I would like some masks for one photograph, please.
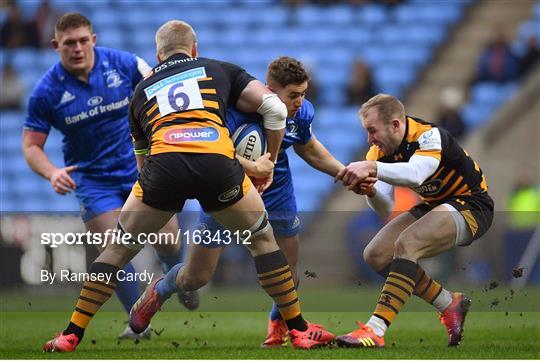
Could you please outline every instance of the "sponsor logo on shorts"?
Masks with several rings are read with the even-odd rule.
[[[163,137],[166,143],[173,143],[196,142],[213,142],[219,140],[219,132],[215,128],[211,127],[207,127],[203,128],[192,128],[176,129],[172,129],[166,132]]]
[[[438,194],[441,189],[441,180],[437,179],[430,181],[421,185],[421,186],[414,188],[414,191],[422,195],[426,196],[430,196]]]
[[[218,200],[221,202],[225,203],[228,202],[236,197],[240,192],[240,185],[238,185],[218,196]]]
[[[201,222],[197,228],[198,230],[202,232],[202,231],[209,230],[209,228],[207,224],[202,222],[202,224]]]
[[[293,222],[292,228],[295,229],[299,227],[300,225],[300,220],[298,216],[295,216],[295,218]]]

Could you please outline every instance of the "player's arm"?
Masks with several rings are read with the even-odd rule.
[[[77,168],[74,166],[70,166],[62,168],[56,167],[48,158],[44,151],[44,146],[47,140],[48,134],[41,132],[24,129],[23,134],[22,148],[25,160],[33,171],[44,178],[50,181],[51,185],[56,192],[63,195],[68,193],[76,188],[76,184],[70,176],[69,173]]]
[[[345,185],[352,189],[362,182],[368,177],[374,177],[387,183],[396,186],[402,186],[412,188],[420,186],[425,180],[435,173],[440,164],[442,146],[440,133],[437,128],[433,128],[420,136],[418,141],[419,145],[419,149],[411,157],[408,162],[387,163],[371,160],[356,162],[351,163],[336,176],[336,180],[342,180]]]
[[[366,199],[369,206],[372,209],[382,218],[387,218],[391,213],[394,207],[395,200],[394,191],[394,187],[386,182],[379,181],[372,185],[368,186],[365,191]]]
[[[271,155],[271,161],[276,162],[281,144],[285,131],[287,113],[287,109],[284,103],[262,83],[257,80],[251,80],[241,93],[236,105],[237,109],[244,112],[258,112],[263,118],[263,124],[268,146],[268,151]]]
[[[340,170],[344,168],[344,165],[334,157],[313,134],[311,138],[306,144],[295,144],[294,147],[295,152],[312,167],[333,177],[337,175]]]
[[[377,178],[388,183],[396,186],[417,187],[424,183],[424,181],[436,172],[440,164],[442,149],[441,133],[437,127],[423,133],[418,139],[419,148],[411,157],[408,162],[388,163],[376,162],[376,168]]]
[[[396,186],[411,187],[417,187],[424,183],[425,180],[435,173],[440,163],[438,159],[429,156],[413,155],[408,162],[390,163],[376,162],[376,177],[380,180]]]
[[[148,152],[149,144],[145,134],[137,118],[134,103],[135,103],[135,95],[130,102],[128,110],[128,116],[129,126],[132,137],[133,144],[137,165],[138,172],[140,173],[143,164],[145,159]]]

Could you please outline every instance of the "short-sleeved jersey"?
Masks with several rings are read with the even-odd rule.
[[[387,163],[408,162],[413,155],[431,156],[441,161],[435,173],[426,179],[423,184],[413,189],[425,203],[432,205],[444,203],[445,200],[455,196],[462,196],[487,192],[487,184],[482,171],[479,166],[446,130],[435,125],[406,115],[406,132],[403,140],[395,153],[391,155],[384,155],[377,146],[372,146],[366,156],[367,160],[377,161]],[[431,142],[441,143],[440,147],[430,147]],[[435,127],[439,132],[433,132]],[[440,140],[436,137],[440,134]]]
[[[172,152],[207,153],[223,154],[234,160],[234,148],[225,124],[225,115],[229,105],[235,105],[244,89],[254,78],[243,69],[233,64],[205,58],[192,58],[184,54],[175,54],[155,67],[150,76],[146,77],[137,87],[130,105],[129,117],[131,130],[137,152],[149,149],[149,155]]]
[[[48,134],[52,126],[63,134],[63,149],[65,166],[77,165],[77,170],[71,174],[77,184],[134,182],[137,174],[136,164],[131,141],[127,116],[129,100],[137,83],[141,80],[143,75],[139,71],[136,55],[113,49],[97,47],[93,50],[95,54],[95,64],[90,74],[88,83],[81,81],[67,71],[59,62],[49,69],[36,85],[29,99],[27,116],[24,123],[25,129]]]
[[[274,171],[273,183],[263,194],[263,200],[267,210],[279,210],[281,206],[289,208],[292,206],[283,204],[281,200],[286,198],[295,192],[294,191],[286,150],[293,145],[298,144],[304,145],[308,143],[312,137],[311,126],[314,116],[314,107],[309,101],[305,100],[300,108],[294,116],[286,119],[286,131],[281,146]],[[262,122],[262,117],[256,113],[243,113],[233,108],[227,110],[226,124],[232,135],[238,127],[243,124],[253,122]]]

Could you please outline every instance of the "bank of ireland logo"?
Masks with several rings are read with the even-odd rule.
[[[206,127],[202,128],[194,128],[172,129],[165,132],[163,136],[163,140],[167,143],[172,144],[188,142],[213,142],[219,140],[219,132],[215,128],[211,127]]]
[[[115,88],[120,86],[123,82],[123,81],[120,76],[116,71],[114,71],[108,75],[106,79],[107,87],[110,88]]]

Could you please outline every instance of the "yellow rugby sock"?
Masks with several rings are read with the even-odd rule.
[[[417,263],[404,259],[394,259],[392,262],[390,272],[383,287],[379,300],[373,313],[373,315],[383,320],[388,327],[410,297],[415,287],[415,279],[418,267]]]
[[[104,263],[94,262],[91,266],[89,272],[90,280],[85,282],[81,290],[75,309],[72,314],[68,327],[64,330],[63,334],[65,335],[73,333],[81,340],[84,334],[85,329],[103,304],[108,300],[115,291],[117,280],[116,280],[118,269],[116,266]],[[99,280],[104,278],[104,281]]]
[[[267,294],[273,299],[279,310],[289,329],[295,329],[302,331],[307,330],[307,325],[301,314],[301,310],[291,270],[287,261],[281,250],[278,250],[270,253],[254,257],[255,264],[257,271],[260,284]]]

